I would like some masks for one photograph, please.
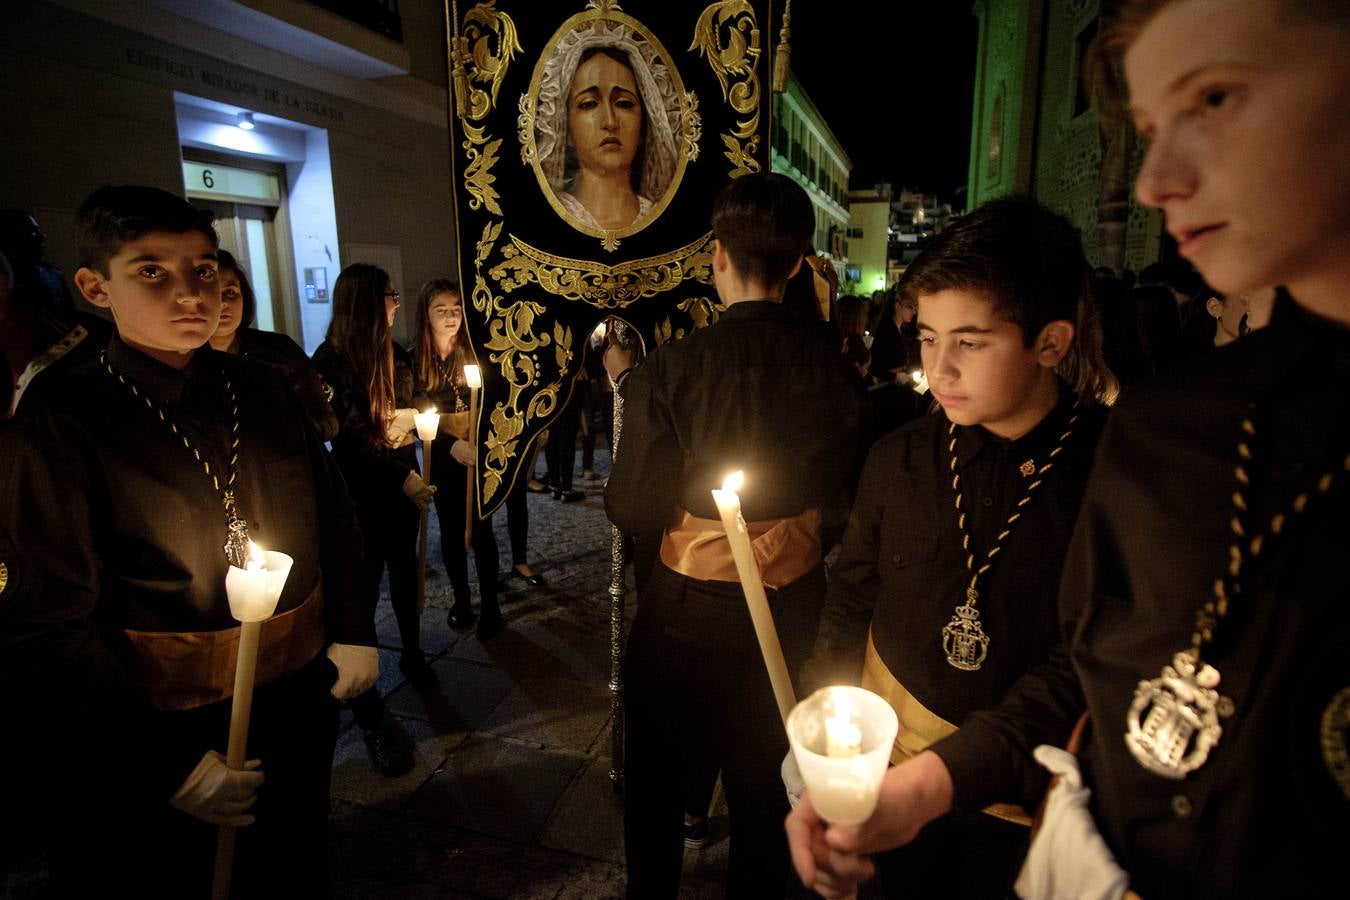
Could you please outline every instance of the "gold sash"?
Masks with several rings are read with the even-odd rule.
[[[794,517],[746,523],[753,551],[764,585],[772,589],[778,589],[803,577],[820,563],[822,557],[819,539],[820,517],[818,510],[811,508]],[[740,581],[722,521],[695,517],[680,508],[675,522],[665,530],[660,550],[660,561],[670,569],[688,577],[705,581]]]
[[[895,678],[879,655],[869,630],[862,676],[862,687],[877,694],[887,701],[896,712],[900,725],[891,755],[891,763],[897,764],[919,753],[935,742],[956,732],[958,727],[930,711]],[[987,807],[982,811],[1001,820],[1030,827],[1032,820],[1019,805],[999,803]]]
[[[205,632],[154,632],[123,629],[126,642],[119,655],[127,665],[134,681],[149,693],[152,701],[159,710],[188,710],[232,697],[240,631],[237,627]],[[319,585],[300,606],[268,619],[261,624],[255,684],[262,685],[302,668],[323,650],[327,642],[323,618],[324,601]]]

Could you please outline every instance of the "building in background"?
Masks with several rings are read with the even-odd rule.
[[[845,278],[841,283],[841,292],[869,296],[875,291],[889,287],[888,277],[890,269],[888,261],[890,243],[892,198],[890,184],[883,183],[869,189],[849,191],[847,195],[849,210],[848,238],[849,260]]]
[[[818,253],[833,260],[840,279],[841,289],[845,291],[850,257],[850,246],[846,236],[850,226],[850,213],[848,209],[848,184],[852,164],[826,121],[795,77],[790,77],[788,92],[774,95],[771,150],[771,170],[789,176],[806,190],[815,208],[817,229],[812,243]]]
[[[1140,269],[1164,253],[1161,215],[1138,204],[1130,189],[1144,152],[1127,121],[1103,127],[1091,109],[1090,90],[1083,77],[1082,60],[1100,26],[1100,0],[975,0],[973,7],[979,23],[979,32],[967,196],[971,208],[996,197],[1012,194],[1029,195],[1071,219],[1081,230],[1084,247],[1091,264]]]
[[[333,283],[344,265],[364,260],[385,267],[406,297],[428,278],[456,275],[447,116],[444,8],[440,0],[375,0],[311,3],[277,0],[19,0],[10,4],[0,39],[6,70],[0,114],[9,125],[0,175],[0,205],[34,210],[48,238],[48,259],[68,272],[75,271],[74,214],[81,200],[100,184],[143,183],[178,193],[216,211],[222,244],[240,258],[258,292],[258,325],[288,333],[310,351],[322,340],[331,316]],[[409,340],[413,318],[407,309],[396,325],[396,338]]]

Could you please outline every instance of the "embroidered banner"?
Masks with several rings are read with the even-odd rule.
[[[476,509],[485,516],[502,503],[538,435],[568,402],[594,326],[611,315],[631,325],[649,348],[715,321],[721,309],[712,283],[709,217],[714,197],[730,179],[767,168],[772,19],[768,0],[724,0],[703,6],[648,0],[576,0],[548,3],[490,0],[471,6],[448,0],[452,35],[452,163],[458,231],[459,268],[469,330],[485,377],[478,426],[480,461]]]

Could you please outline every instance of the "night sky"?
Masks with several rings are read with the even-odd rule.
[[[850,186],[858,190],[888,180],[897,190],[903,187],[938,194],[940,200],[964,207],[978,26],[968,0],[884,0],[877,4],[852,4],[819,0],[795,0],[791,8],[792,69],[854,163]],[[852,17],[839,17],[840,10],[853,10]]]

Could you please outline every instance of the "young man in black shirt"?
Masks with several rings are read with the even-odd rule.
[[[1095,339],[1088,322],[1087,267],[1076,231],[1066,220],[1028,201],[1008,199],[988,203],[953,224],[907,268],[898,289],[918,307],[917,328],[926,375],[942,413],[923,417],[878,442],[868,457],[840,555],[830,571],[828,598],[812,667],[814,681],[861,684],[890,700],[902,722],[892,761],[901,762],[950,734],[974,711],[996,705],[1022,674],[1045,660],[1060,641],[1055,600],[1061,567],[1106,411],[1096,401],[1108,378],[1096,363]],[[937,822],[884,866],[887,894],[983,898],[1007,893],[1026,843],[1029,819],[1017,800],[1034,808],[1034,795]],[[1076,373],[1077,385],[1068,383],[1058,371]]]
[[[75,281],[87,301],[112,310],[117,329],[101,356],[48,384],[40,402],[22,408],[0,444],[0,534],[8,537],[5,584],[0,589],[0,673],[13,726],[6,753],[17,753],[52,830],[49,855],[54,889],[64,895],[204,896],[210,883],[217,826],[241,827],[234,890],[244,896],[322,896],[328,891],[326,824],[338,698],[355,694],[378,674],[371,602],[348,591],[361,542],[346,489],[293,394],[270,366],[205,347],[220,314],[216,237],[208,216],[173,195],[146,186],[98,189],[77,216],[82,262]],[[295,559],[274,617],[262,624],[247,769],[233,771],[224,763],[238,630],[226,598],[227,538],[241,524],[258,544]]]
[[[816,327],[780,304],[785,282],[800,266],[815,220],[806,192],[782,175],[760,174],[736,179],[713,206],[714,280],[727,310],[715,324],[653,351],[630,375],[614,348],[606,365],[620,384],[626,419],[605,500],[612,522],[629,534],[664,530],[659,560],[645,587],[627,651],[625,826],[629,897],[674,897],[678,890],[682,851],[682,786],[690,734],[711,734],[717,745],[731,817],[730,894],[781,898],[789,869],[781,822],[787,806],[777,772],[788,743],[711,492],[734,470],[745,471],[743,510],[756,544],[763,549],[762,572],[789,667],[799,664],[812,640],[824,590],[819,534],[820,508],[835,500],[855,461],[858,410],[838,356]]]

